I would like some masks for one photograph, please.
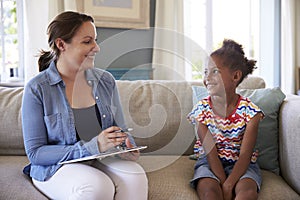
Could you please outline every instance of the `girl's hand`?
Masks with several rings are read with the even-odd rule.
[[[139,150],[135,150],[137,151],[126,152],[126,153],[119,154],[119,157],[122,159],[128,160],[135,161],[139,158],[140,154]],[[132,148],[134,147],[130,142],[129,138],[127,138],[126,137],[125,142],[127,148]]]
[[[233,194],[233,186],[226,181],[222,184],[223,198],[225,200],[232,200]]]
[[[127,134],[123,132],[119,132],[120,128],[115,126],[113,126],[104,130],[99,134],[97,139],[100,153],[101,152],[104,152],[111,148],[112,148],[123,143],[126,138],[127,138]]]

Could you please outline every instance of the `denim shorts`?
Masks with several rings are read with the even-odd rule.
[[[212,178],[220,182],[220,181],[214,174],[211,170],[207,160],[206,157],[202,157],[197,160],[194,169],[194,176],[190,183],[193,188],[196,188],[198,180],[202,178]],[[244,175],[241,176],[239,180],[240,180],[244,178],[249,178],[255,181],[257,185],[258,192],[260,191],[261,183],[262,182],[261,173],[260,169],[257,163],[250,163],[248,168]],[[224,169],[226,176],[227,176],[231,173],[234,166],[234,164],[223,164]]]

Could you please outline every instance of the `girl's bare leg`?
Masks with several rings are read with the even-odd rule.
[[[203,200],[222,200],[223,198],[222,190],[219,182],[216,180],[212,178],[202,178],[198,181],[197,188],[197,193],[200,199]]]

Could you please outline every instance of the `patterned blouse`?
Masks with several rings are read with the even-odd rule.
[[[207,126],[213,137],[214,138],[219,157],[223,163],[234,163],[238,160],[242,142],[247,123],[258,113],[262,113],[262,117],[264,116],[262,110],[248,99],[248,98],[240,96],[238,102],[236,109],[229,116],[224,118],[219,116],[214,113],[212,109],[211,100],[210,96],[199,101],[194,107],[192,111],[188,114],[187,118],[192,124],[196,124],[197,121]],[[201,143],[198,139],[194,147],[194,152],[199,155],[202,151]],[[258,155],[258,151],[253,151],[251,162],[254,163],[256,162]]]

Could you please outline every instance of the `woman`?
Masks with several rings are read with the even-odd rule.
[[[139,156],[139,151],[135,152],[120,154],[120,158],[106,158],[101,161],[95,160],[90,162],[61,165],[57,163],[64,161],[79,158],[108,151],[124,142],[129,148],[135,146],[132,136],[119,131],[126,128],[124,121],[115,80],[108,72],[94,68],[95,55],[100,49],[96,42],[97,34],[93,18],[87,15],[71,11],[67,11],[58,15],[48,26],[48,43],[51,49],[50,51],[42,51],[39,60],[39,67],[40,73],[26,84],[23,97],[22,110],[22,118],[24,141],[26,152],[31,163],[24,168],[24,173],[31,177],[34,185],[49,198],[56,199],[147,199],[147,180],[144,170],[135,161]]]

